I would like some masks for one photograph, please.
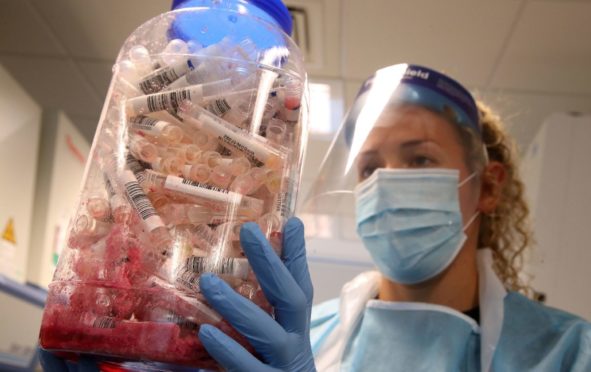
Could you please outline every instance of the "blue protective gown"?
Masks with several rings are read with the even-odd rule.
[[[481,323],[477,324],[474,320],[450,308],[438,305],[404,302],[387,302],[375,300],[380,276],[377,272],[363,273],[345,286],[341,297],[315,306],[312,313],[311,341],[316,363],[319,371],[550,371],[591,371],[591,324],[571,314],[536,303],[517,293],[505,291],[491,268],[492,256],[490,250],[480,250],[479,255],[479,274]]]

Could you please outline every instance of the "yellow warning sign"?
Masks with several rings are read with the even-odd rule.
[[[14,228],[14,222],[12,218],[10,218],[6,226],[2,235],[3,239],[14,244],[16,244],[16,240]]]

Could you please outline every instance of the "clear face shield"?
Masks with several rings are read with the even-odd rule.
[[[457,82],[444,75],[425,67],[406,64],[399,64],[380,69],[364,83],[336,135],[318,172],[318,176],[304,202],[299,216],[305,221],[308,237],[348,240],[357,240],[356,205],[356,192],[370,184],[371,177],[383,177],[383,170],[399,170],[403,173],[427,174],[441,172],[457,178],[457,184],[463,188],[462,180],[472,181],[486,163],[486,154],[482,144],[476,104],[470,93]],[[433,177],[428,176],[423,181],[415,176],[412,185],[400,185],[400,194],[396,189],[391,191],[389,198],[400,196],[403,209],[406,194],[424,186],[425,195],[420,197],[429,198],[429,192],[437,192],[437,187],[433,187]],[[464,209],[475,203],[469,196],[459,195],[459,203]],[[466,210],[461,214],[470,218],[474,211]],[[412,210],[407,216],[412,220]]]

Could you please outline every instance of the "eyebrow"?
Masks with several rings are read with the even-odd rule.
[[[415,147],[419,146],[426,143],[436,143],[430,140],[410,140],[412,141],[408,141],[401,144],[400,145],[401,148],[404,149]]]
[[[403,143],[399,145],[403,151],[407,150],[429,143],[437,144],[437,143],[431,140],[417,139],[419,140],[411,140],[404,142]],[[379,151],[375,149],[370,149],[365,151],[361,151],[358,155],[358,157],[370,157],[379,154]]]

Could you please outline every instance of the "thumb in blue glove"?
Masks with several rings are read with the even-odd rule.
[[[283,235],[283,263],[279,258],[255,223],[244,223],[240,233],[240,238],[243,249],[267,299],[274,308],[275,319],[247,299],[238,294],[222,280],[211,274],[205,274],[201,277],[200,284],[202,292],[211,306],[219,312],[232,326],[246,337],[263,360],[258,359],[230,337],[211,325],[202,325],[199,332],[199,337],[209,354],[229,371],[315,371],[309,336],[310,319],[313,291],[305,254],[304,228],[300,220],[292,217],[285,225]]]

